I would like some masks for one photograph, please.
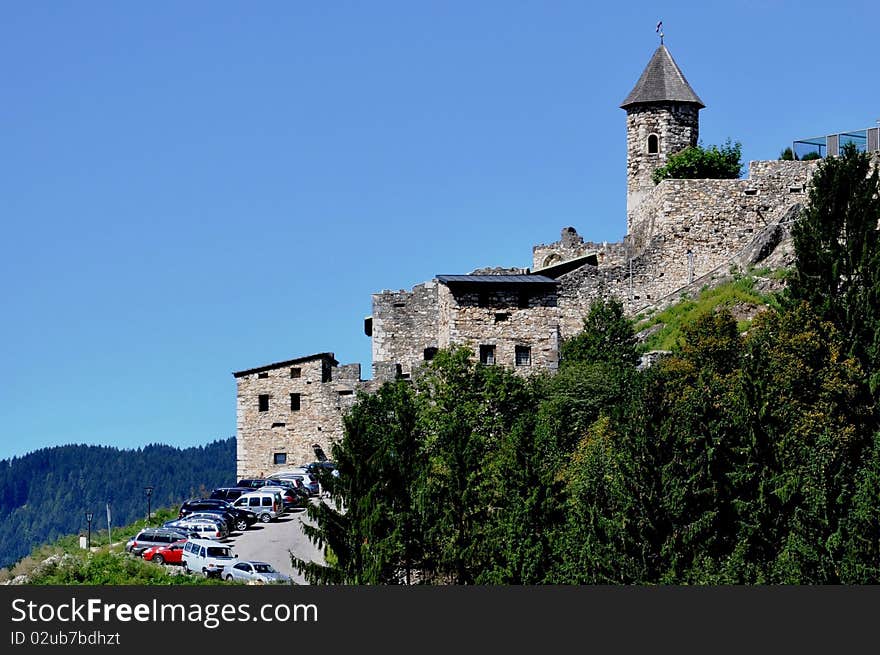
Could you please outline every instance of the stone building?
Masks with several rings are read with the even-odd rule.
[[[387,380],[409,377],[440,349],[457,345],[468,347],[483,364],[507,366],[521,375],[558,369],[560,341],[579,332],[592,300],[602,297],[618,297],[632,316],[707,283],[731,267],[759,263],[784,239],[788,225],[803,203],[816,163],[797,161],[750,162],[747,178],[727,180],[665,180],[655,185],[650,176],[672,154],[699,141],[699,112],[704,106],[665,46],[661,43],[621,107],[626,111],[627,185],[626,236],[618,243],[584,241],[573,227],[565,227],[558,242],[533,246],[530,269],[482,269],[466,275],[439,275],[409,290],[383,291],[372,296],[372,314],[364,320],[364,331],[372,340],[372,380],[361,380],[359,365],[339,365],[332,353],[319,353],[234,373],[237,383],[237,472],[240,477],[263,475],[314,459],[317,453],[330,454],[331,444],[342,436],[344,413],[354,402],[358,391],[370,392]]]

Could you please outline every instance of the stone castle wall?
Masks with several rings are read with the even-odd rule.
[[[512,368],[517,374],[526,375],[539,370],[557,370],[559,356],[558,306],[555,287],[538,285],[528,291],[528,307],[520,307],[520,288],[494,288],[487,293],[486,306],[480,305],[480,293],[477,289],[455,290],[440,284],[439,293],[440,318],[439,345],[445,348],[457,345],[469,347],[478,358],[480,345],[495,346],[495,363]],[[529,348],[529,360],[527,364],[516,365],[516,346]]]
[[[438,346],[437,327],[439,322],[436,281],[430,281],[416,286],[410,291],[386,291],[372,296],[372,346],[373,378],[379,380],[392,379],[397,374],[410,375],[415,367],[424,361],[424,349]]]
[[[360,364],[335,367],[335,361],[321,357],[237,376],[237,478],[264,476],[314,460],[313,444],[318,444],[329,458],[332,443],[343,436],[342,414],[355,403],[357,391],[365,386],[360,380]],[[274,458],[276,453],[285,453],[287,463],[275,465]],[[268,396],[268,410],[260,411],[260,395]],[[299,394],[299,409],[292,409],[291,394]],[[292,369],[299,369],[298,377],[293,377]]]
[[[645,105],[637,105],[627,109],[627,213],[628,217],[627,230],[631,231],[631,214],[644,200],[654,186],[651,176],[656,169],[666,163],[667,157],[689,146],[697,146],[699,135],[699,109],[697,105],[670,102]],[[658,152],[653,154],[648,152],[647,141],[651,134],[658,135]]]

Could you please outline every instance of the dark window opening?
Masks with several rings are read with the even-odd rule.
[[[326,362],[322,365],[322,383],[326,383],[332,381],[332,371],[330,367]]]
[[[395,365],[395,374],[398,379],[402,376],[402,367],[399,363]]]
[[[656,134],[652,134],[648,136],[647,147],[649,154],[659,154],[659,138]]]
[[[302,372],[301,368],[297,367],[295,368],[291,368],[290,371],[290,377],[293,378],[301,378]]]
[[[510,315],[511,314],[505,313],[496,313],[494,316],[495,323],[507,321]]]
[[[291,411],[299,411],[301,407],[301,394],[297,393],[290,393],[290,405]]]
[[[395,302],[394,304],[393,302],[393,307],[398,308],[402,308],[406,306],[406,303],[402,302]]]
[[[269,410],[269,394],[262,394],[258,396],[258,410],[261,412],[265,412]]]
[[[478,294],[478,307],[490,307],[489,293],[486,291],[480,291]]]
[[[758,191],[757,189],[747,189],[743,192],[748,196],[753,196],[757,195]]]
[[[278,453],[274,453],[273,460],[274,465],[281,465],[286,464],[287,460],[287,454],[283,452]]]
[[[339,390],[338,393],[339,396],[349,396],[354,394],[353,390]]]
[[[259,379],[263,379],[268,378],[268,372],[262,372],[257,374]]]
[[[520,291],[518,295],[518,308],[522,309],[526,309],[530,307],[530,295],[528,291]]]
[[[322,462],[327,460],[326,455],[320,445],[316,443],[312,445],[312,449],[318,461]]]
[[[487,365],[491,365],[495,364],[495,345],[480,345],[479,349],[480,363]]]
[[[272,424],[272,428],[275,428],[286,427],[286,423],[280,422],[276,422]]]
[[[424,361],[431,361],[436,355],[439,349],[435,347],[426,347],[423,352]]]
[[[516,366],[530,366],[531,362],[531,357],[530,355],[531,351],[530,347],[526,346],[515,346],[515,360]]]

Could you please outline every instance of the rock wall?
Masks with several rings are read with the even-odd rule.
[[[426,348],[437,348],[438,307],[437,302],[437,283],[433,280],[416,286],[410,291],[384,291],[372,296],[372,313],[373,319],[372,348],[373,380],[386,380],[391,373],[410,375],[414,367],[424,360]],[[395,368],[399,363],[400,369]],[[388,363],[393,365],[390,369]]]
[[[339,367],[333,357],[319,355],[237,374],[237,477],[259,477],[315,460],[313,445],[318,444],[329,458],[331,452],[331,444],[343,436],[342,414],[354,404],[357,391],[364,388],[358,363]],[[287,462],[275,464],[275,454],[284,454]]]
[[[525,375],[542,370],[554,371],[558,368],[559,348],[559,315],[556,290],[553,286],[523,285],[537,287],[529,290],[527,307],[520,307],[522,288],[493,288],[487,295],[485,306],[481,306],[478,289],[453,289],[441,283],[438,295],[440,314],[439,345],[444,348],[459,344],[471,348],[475,357],[480,357],[480,346],[494,346],[494,363],[512,368],[518,374]],[[528,348],[528,361],[523,361],[522,348]],[[516,355],[517,346],[522,350],[519,364]]]

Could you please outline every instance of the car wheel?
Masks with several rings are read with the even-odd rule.
[[[202,571],[205,578],[209,578],[210,576],[210,575],[209,571],[205,568],[203,568]]]
[[[231,582],[233,579],[232,575],[230,574],[228,574],[225,578],[225,579],[227,582]]]
[[[248,526],[246,520],[242,519],[237,522],[235,527],[238,531],[242,531],[242,532],[246,530]]]
[[[190,573],[190,570],[186,561],[184,561],[183,564],[183,569],[186,573]]]
[[[271,516],[267,513],[265,513],[260,515],[260,521],[264,523],[267,523],[271,521]]]
[[[165,564],[164,563],[164,557],[160,554],[156,554],[153,558],[153,562],[154,562],[159,565]]]

